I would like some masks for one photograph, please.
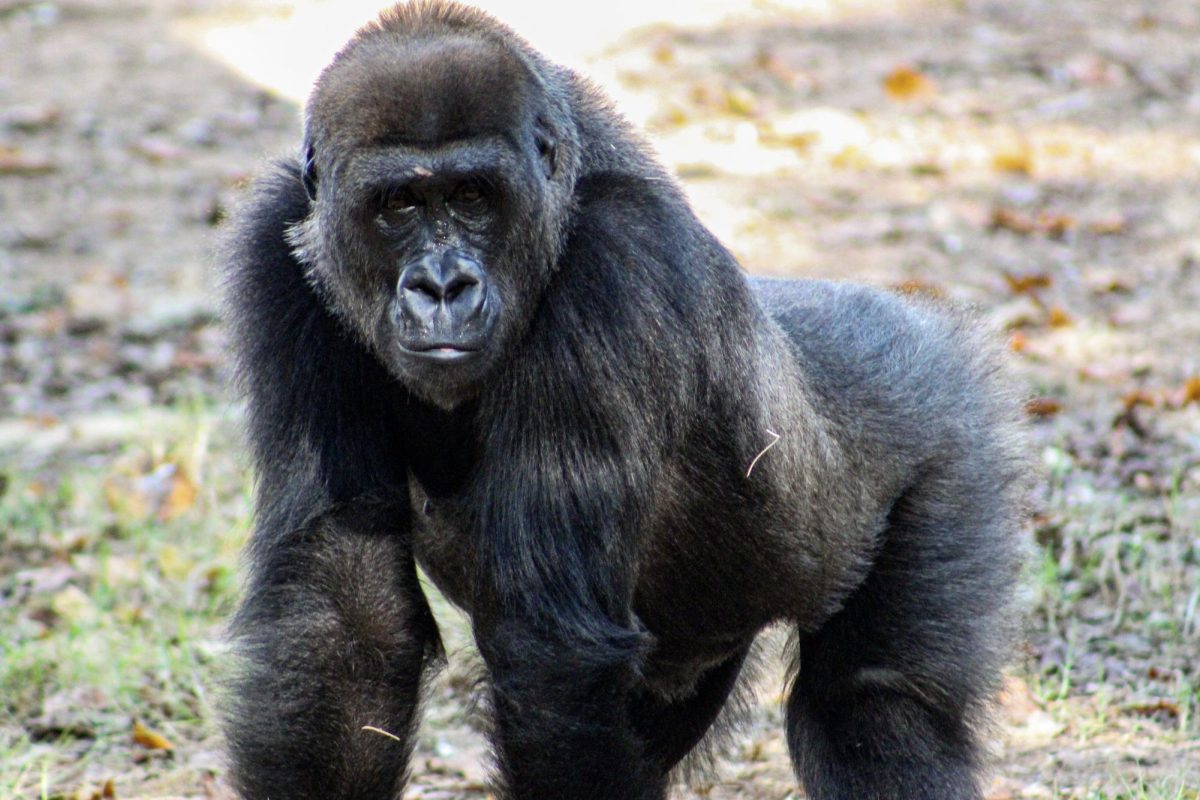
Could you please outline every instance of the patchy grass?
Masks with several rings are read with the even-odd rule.
[[[152,785],[166,788],[178,777],[181,786],[196,787],[199,771],[216,771],[219,761],[209,745],[214,735],[214,663],[221,649],[219,634],[236,592],[237,554],[247,529],[247,478],[229,445],[233,427],[220,411],[183,412],[162,427],[125,442],[82,452],[63,453],[30,475],[6,474],[7,486],[0,500],[0,529],[7,531],[0,553],[0,625],[6,632],[0,651],[0,798],[63,793],[123,776],[134,767],[153,776]],[[133,742],[133,726],[139,722],[177,746],[172,749],[148,749]]]

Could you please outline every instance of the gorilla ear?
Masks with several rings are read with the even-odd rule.
[[[546,177],[552,178],[557,169],[557,143],[551,130],[544,120],[539,117],[535,125],[534,138],[535,145],[542,162]]]
[[[315,202],[317,193],[317,174],[315,162],[315,150],[312,144],[308,144],[305,149],[301,167],[301,180],[308,198],[310,202]]]

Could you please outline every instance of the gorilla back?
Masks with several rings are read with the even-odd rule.
[[[579,76],[547,62],[514,34],[481,13],[449,2],[420,2],[397,7],[360,31],[321,76],[307,107],[302,155],[261,179],[227,234],[228,303],[259,478],[246,593],[233,625],[241,654],[226,720],[234,783],[244,798],[395,799],[404,788],[423,680],[442,652],[415,564],[469,615],[487,673],[498,794],[506,799],[663,798],[674,767],[706,736],[734,688],[754,636],[772,622],[790,626],[800,644],[787,702],[787,738],[799,778],[813,799],[979,798],[980,732],[1003,658],[1019,550],[1016,533],[1023,474],[1012,399],[997,377],[994,350],[964,317],[871,289],[817,282],[751,280],[692,214],[676,185],[607,102]]]

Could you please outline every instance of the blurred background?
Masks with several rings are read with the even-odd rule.
[[[1003,694],[989,798],[1200,798],[1200,6],[1193,0],[693,0],[557,4],[499,0],[483,4],[553,58],[591,75],[650,138],[707,223],[751,272],[855,280],[974,305],[1009,344],[1042,472],[1031,497],[1025,635]],[[249,475],[219,312],[214,239],[223,219],[266,158],[293,156],[299,137],[299,102],[340,43],[385,4],[371,0],[62,0],[0,0],[0,798],[227,797],[213,712],[222,627],[238,589],[238,550],[249,528]],[[485,798],[481,742],[462,704],[470,689],[461,657],[440,677],[427,712],[408,797]],[[780,740],[779,677],[772,665],[760,687],[760,707],[717,771],[678,791],[679,798],[798,798]],[[437,603],[452,653],[468,649],[454,612]]]

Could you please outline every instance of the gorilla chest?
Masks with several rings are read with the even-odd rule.
[[[713,497],[682,499],[678,493],[663,492],[677,500],[652,511],[640,530],[625,533],[638,540],[632,544],[638,555],[632,610],[663,643],[676,637],[693,645],[706,645],[724,653],[732,641],[763,626],[778,609],[797,603],[787,588],[796,574],[812,569],[801,548],[779,548],[779,542],[791,538],[779,528],[776,510],[753,504],[730,513],[728,498]],[[478,581],[488,582],[494,577],[480,572],[480,561],[488,546],[467,492],[446,494],[433,491],[409,473],[412,550],[422,569],[447,599],[469,613],[478,588]],[[613,566],[597,562],[586,566],[604,574]],[[505,553],[492,554],[503,561]]]
[[[412,545],[415,558],[425,572],[446,598],[459,607],[469,611],[473,579],[473,564],[477,550],[470,534],[468,515],[461,502],[453,498],[433,498],[415,477],[410,476],[409,489],[412,513]]]

